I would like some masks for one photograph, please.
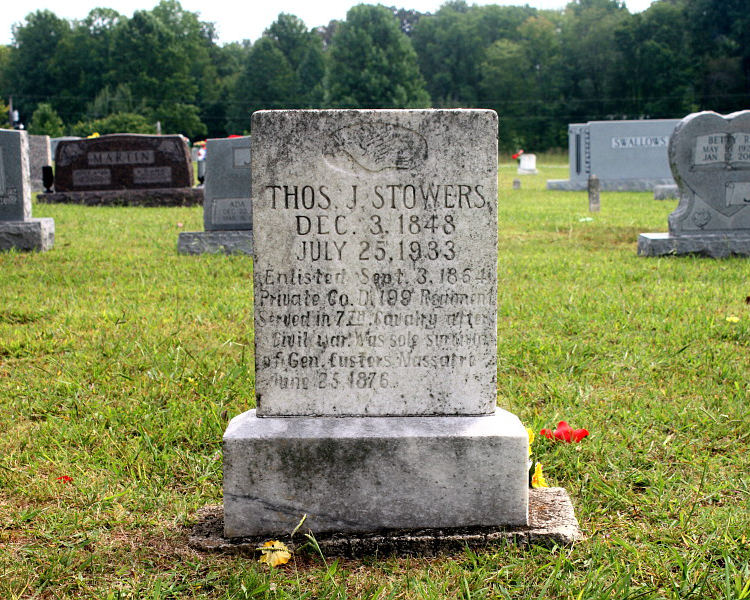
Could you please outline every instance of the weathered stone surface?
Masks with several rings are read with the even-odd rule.
[[[725,116],[710,112],[693,113],[681,120],[675,129],[669,143],[669,158],[674,177],[679,187],[680,201],[675,211],[669,215],[669,234],[641,234],[637,248],[640,255],[651,256],[666,254],[702,254],[713,257],[722,257],[732,255],[750,256],[750,111],[742,111]]]
[[[328,111],[257,111],[253,116],[253,188],[256,384],[259,416],[349,415],[466,415],[493,414],[496,401],[497,117],[493,111],[474,110]]]
[[[317,532],[365,532],[383,529],[407,529],[510,525],[527,525],[528,512],[528,439],[525,429],[515,416],[498,408],[493,416],[470,417],[362,417],[258,418],[253,410],[237,416],[230,423],[224,435],[224,476],[225,538],[290,532],[305,513],[308,527]]]
[[[204,212],[204,227],[206,231],[225,230],[252,230],[251,177],[251,136],[224,139],[211,139],[207,140]]]
[[[222,253],[227,254],[253,254],[253,230],[239,230],[237,231],[217,231],[195,232],[184,232],[179,234],[178,243],[178,252],[184,254]]]
[[[679,189],[677,185],[659,185],[654,187],[654,200],[664,200],[675,199],[679,198]]]
[[[90,206],[146,206],[150,207],[167,206],[191,206],[203,204],[203,188],[184,188],[151,189],[75,192],[56,192],[47,194],[43,193],[38,194],[37,201],[41,203],[55,203],[78,204]]]
[[[55,230],[54,218],[33,218],[25,221],[0,221],[0,251],[15,249],[21,251],[48,251],[53,247]]]
[[[31,218],[31,200],[28,134],[24,131],[20,131],[0,129],[0,221],[24,221]]]
[[[52,165],[52,161],[50,137],[46,135],[29,135],[30,176],[32,193],[44,190],[42,178],[42,167]]]
[[[528,435],[516,417],[496,408],[497,115],[491,111],[459,110],[369,111],[325,111],[263,111],[253,114],[253,192],[256,373],[257,409],[232,419],[224,438],[224,526],[227,537],[275,534],[290,530],[304,513],[315,532],[374,532],[386,529],[451,528],[527,524],[528,509]]]
[[[600,212],[601,207],[600,194],[600,181],[596,175],[590,175],[588,182],[588,190],[589,212]]]
[[[584,124],[569,124],[569,152],[570,180],[548,180],[547,185],[548,190],[567,191],[586,191],[588,177],[595,173],[601,181],[600,189],[604,191],[650,191],[657,185],[674,184],[667,157],[668,139],[678,120],[666,120],[594,121]]]
[[[60,141],[57,145],[55,159],[55,192],[86,192],[94,190],[121,190],[167,188],[191,188],[193,181],[192,165],[186,139],[178,135],[167,135],[114,134],[92,138]]]
[[[548,546],[565,546],[583,540],[570,498],[563,488],[529,489],[529,522],[528,526],[508,527],[485,527],[380,531],[367,534],[327,534],[312,532],[325,556],[341,556],[351,558],[370,556],[417,556],[424,557],[462,554],[467,547],[475,551],[489,548],[506,540],[521,544],[530,544]],[[224,538],[224,515],[222,505],[212,505],[199,510],[196,524],[192,527],[188,542],[191,547],[199,551],[246,554],[256,554],[258,549],[268,538],[264,536],[256,537]],[[304,525],[301,532],[294,539],[280,538],[292,549],[297,549],[297,543],[304,544],[307,540],[301,534],[311,530]]]

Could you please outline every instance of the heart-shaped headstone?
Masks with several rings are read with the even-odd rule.
[[[725,116],[712,112],[702,112],[689,115],[678,123],[670,139],[669,148],[669,160],[673,175],[680,188],[680,204],[675,212],[670,215],[670,230],[676,234],[697,231],[723,233],[750,229],[750,133],[750,111],[742,111]]]

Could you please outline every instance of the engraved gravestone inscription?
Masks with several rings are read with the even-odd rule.
[[[477,415],[494,413],[496,368],[497,118],[493,111],[469,110],[408,111],[260,111],[253,115],[253,220],[256,224],[254,280],[255,294],[256,388],[259,416],[372,415]]]
[[[126,134],[115,134],[92,138],[60,141],[57,145],[55,163],[55,188],[56,192],[192,187],[192,167],[186,141],[182,136],[174,135],[165,136]]]

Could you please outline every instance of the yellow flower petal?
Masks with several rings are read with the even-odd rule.
[[[525,428],[528,434],[529,440],[529,456],[533,455],[532,454],[531,444],[533,444],[535,438],[535,434],[533,430],[529,428]]]
[[[272,567],[285,564],[291,559],[291,552],[286,545],[279,541],[267,541],[262,547],[258,548],[261,551],[262,555],[259,560],[260,563],[265,563]]]
[[[728,316],[727,318],[726,316],[726,321],[730,323],[736,323],[739,321],[739,317],[733,316]]]
[[[536,463],[535,468],[534,474],[532,476],[532,487],[534,488],[549,487],[544,477],[542,469],[543,468],[541,463]]]

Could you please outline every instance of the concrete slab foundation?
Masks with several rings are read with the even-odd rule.
[[[81,204],[91,206],[146,206],[150,207],[169,206],[187,206],[202,205],[204,198],[204,189],[197,188],[164,188],[117,190],[98,190],[83,192],[58,192],[38,194],[37,199],[40,203],[56,203]]]
[[[645,233],[638,236],[638,256],[654,256],[695,254],[707,256],[713,258],[725,258],[731,256],[750,256],[750,234],[695,234],[674,236],[668,233]]]
[[[319,534],[312,531],[325,556],[341,556],[351,558],[376,555],[417,556],[424,557],[462,553],[467,547],[478,550],[508,541],[523,545],[532,544],[551,547],[570,545],[583,539],[571,500],[564,488],[529,489],[529,524],[524,526],[502,528],[498,527],[485,527],[442,529],[399,530],[381,531],[369,534]],[[228,539],[223,536],[223,508],[220,504],[201,508],[188,540],[189,546],[199,551],[254,555],[268,537],[252,537]],[[288,539],[291,529],[281,540],[294,550],[298,550],[307,540],[302,534],[310,530],[305,523],[293,541]]]
[[[494,414],[485,416],[391,417],[257,417],[254,410],[238,415],[229,424],[224,435],[224,536],[228,538],[289,533],[306,513],[308,527],[316,533],[370,532],[388,529],[432,529],[491,526],[526,526],[528,522],[528,436],[518,417],[498,408]]]
[[[655,187],[665,185],[674,185],[674,181],[670,179],[600,179],[600,190],[605,191],[652,191]],[[578,181],[572,180],[547,180],[547,189],[557,191],[587,191],[587,180]]]
[[[22,251],[48,251],[54,246],[55,224],[53,218],[33,218],[25,221],[0,221],[0,251],[15,249]]]
[[[224,231],[184,232],[179,234],[178,241],[178,253],[185,254],[221,253],[253,255],[253,230],[240,230]]]

